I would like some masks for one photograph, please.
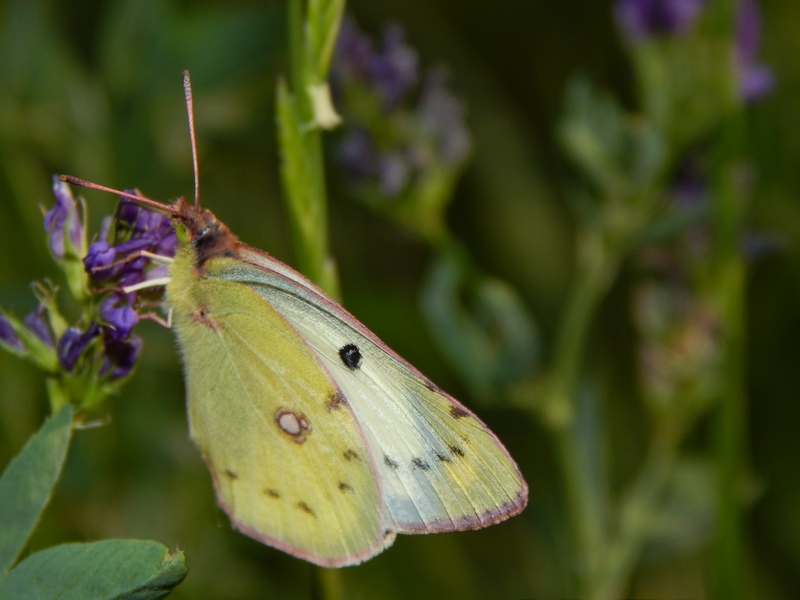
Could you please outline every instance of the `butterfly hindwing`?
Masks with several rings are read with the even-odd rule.
[[[313,352],[287,321],[246,284],[194,276],[188,251],[177,256],[167,294],[174,311],[174,324],[185,363],[190,430],[213,474],[219,501],[238,529],[273,546],[322,565],[335,566],[357,563],[379,552],[392,542],[392,533],[387,536],[380,517],[381,492],[375,478],[374,461],[361,428],[350,408],[341,401],[342,393]]]
[[[383,518],[384,528],[404,533],[416,533],[479,528],[512,516],[522,510],[527,499],[527,488],[515,464],[496,437],[469,411],[439,389],[381,342],[355,319],[295,271],[257,250],[240,246],[240,260],[217,259],[207,272],[208,276],[246,284],[276,310],[302,337],[334,380],[359,421],[374,457],[385,508]]]

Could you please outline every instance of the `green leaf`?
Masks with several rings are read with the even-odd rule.
[[[146,600],[163,598],[186,577],[185,555],[179,550],[172,554],[166,546],[153,541],[113,539],[89,543],[76,543],[60,545],[34,554],[23,561],[5,578],[0,580],[0,598],[48,600],[98,600],[105,599]]]
[[[501,280],[483,275],[472,264],[467,254],[456,247],[452,247],[438,254],[429,271],[421,295],[424,316],[437,341],[453,366],[457,369],[475,397],[487,403],[496,396],[500,388],[532,375],[537,363],[538,343],[537,327],[514,289]]]
[[[624,200],[634,199],[656,180],[664,167],[667,150],[661,135],[646,119],[627,114],[613,96],[595,89],[587,80],[578,77],[570,84],[565,109],[559,128],[560,141],[568,155],[584,172],[593,185],[605,196]]]
[[[71,437],[73,409],[70,404],[65,404],[54,416],[47,420],[40,430],[30,438],[20,453],[11,461],[0,479],[0,564],[0,574],[5,574],[12,566],[23,549],[50,497],[61,472]]]

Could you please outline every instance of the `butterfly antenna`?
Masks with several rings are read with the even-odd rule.
[[[132,200],[141,206],[146,206],[156,210],[162,213],[166,213],[170,215],[175,215],[177,211],[173,207],[137,194],[133,194],[108,187],[85,180],[69,175],[59,175],[59,180],[63,182],[82,187],[112,193]]]
[[[183,85],[185,94],[185,98],[188,116],[192,151],[195,191],[195,207],[199,207],[199,187],[198,164],[195,129],[194,124],[193,102],[189,70],[183,71]]]

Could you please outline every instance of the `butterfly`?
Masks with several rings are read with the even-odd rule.
[[[220,507],[228,514],[235,528],[255,539],[320,566],[335,567],[357,564],[389,548],[398,533],[413,534],[475,529],[495,524],[519,513],[527,503],[528,488],[518,468],[500,441],[475,415],[396,354],[346,310],[307,278],[264,252],[243,244],[198,200],[197,161],[189,72],[183,73],[195,170],[195,204],[180,198],[171,206],[64,175],[62,181],[112,192],[170,216],[179,242],[175,257],[169,263],[165,295],[184,365],[190,433],[210,470]]]

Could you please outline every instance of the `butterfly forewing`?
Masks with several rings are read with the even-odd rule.
[[[167,291],[186,371],[191,435],[201,449],[214,477],[218,500],[238,528],[249,535],[298,556],[329,567],[357,563],[377,553],[392,542],[392,534],[384,530],[380,513],[381,493],[368,443],[352,410],[340,400],[343,395],[316,356],[286,320],[248,286],[234,282],[192,275],[190,251],[180,252],[171,268],[173,278]]]
[[[431,383],[406,362],[390,350],[353,317],[296,272],[257,250],[240,246],[240,260],[217,259],[207,269],[207,276],[245,284],[258,294],[290,323],[324,365],[359,421],[374,457],[385,506],[384,527],[407,533],[441,531],[482,527],[517,514],[527,501],[527,488],[515,464],[496,437],[470,412]]]

